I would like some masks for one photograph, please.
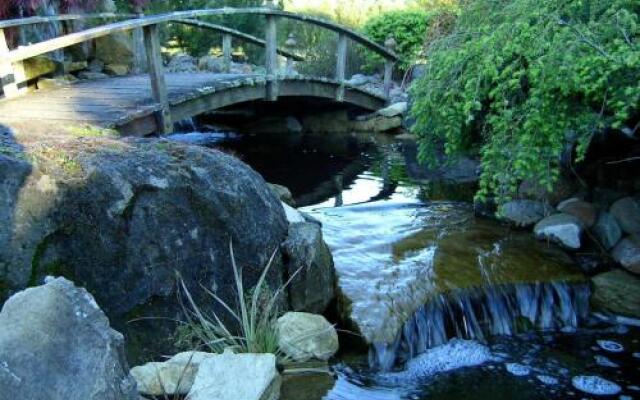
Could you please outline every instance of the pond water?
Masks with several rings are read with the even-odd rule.
[[[343,300],[340,314],[350,321],[343,343],[350,343],[355,331],[370,345],[368,352],[360,346],[342,345],[341,353],[331,368],[336,379],[320,375],[287,376],[283,390],[284,400],[469,399],[485,398],[506,399],[587,398],[594,397],[575,388],[586,382],[596,393],[617,392],[608,398],[640,398],[639,367],[640,333],[637,328],[604,324],[589,314],[589,281],[566,254],[552,246],[534,240],[529,233],[512,230],[493,221],[474,218],[470,203],[474,189],[473,183],[426,182],[420,179],[430,175],[415,161],[415,145],[386,136],[358,135],[262,135],[221,135],[213,146],[235,154],[261,173],[267,181],[289,187],[301,209],[322,222],[324,236],[333,253]],[[624,351],[612,354],[598,345],[598,340],[612,340],[623,345]],[[597,376],[608,380],[603,382],[579,376]]]

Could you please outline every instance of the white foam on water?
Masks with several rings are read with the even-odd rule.
[[[616,395],[623,389],[617,384],[597,376],[576,376],[572,378],[572,383],[575,388],[583,392],[594,395]]]
[[[526,376],[530,374],[531,370],[531,368],[527,366],[521,364],[515,363],[506,363],[505,366],[506,370],[511,374],[515,376]]]
[[[611,360],[605,356],[599,355],[595,355],[594,358],[597,364],[604,367],[615,368],[619,368],[619,365]]]
[[[640,353],[634,353],[631,355],[635,358],[640,358]]]
[[[475,341],[458,339],[454,339],[445,344],[433,348],[406,363],[406,371],[395,373],[390,373],[384,374],[385,377],[396,378],[415,378],[428,377],[440,373],[454,370],[465,367],[478,366],[485,363],[493,361],[499,361],[499,358],[493,355],[488,347]]]
[[[613,353],[620,353],[624,351],[624,347],[620,344],[616,342],[609,340],[598,340],[597,343],[603,350]]]
[[[546,385],[557,385],[559,382],[559,380],[555,377],[547,375],[537,375],[536,378],[542,383]]]

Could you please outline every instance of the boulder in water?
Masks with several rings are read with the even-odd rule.
[[[105,66],[104,70],[106,74],[117,76],[123,76],[128,74],[129,72],[129,66],[125,64],[109,64]]]
[[[575,198],[571,198],[560,203],[557,207],[559,212],[571,215],[579,219],[585,227],[589,228],[593,226],[596,222],[598,215],[596,207],[591,203]]]
[[[631,272],[636,274],[640,274],[640,235],[632,235],[622,240],[614,249],[612,253],[613,258],[626,269]]]
[[[276,368],[276,357],[271,354],[235,354],[229,350],[216,357],[206,359],[201,363],[193,385],[187,398],[193,400],[278,400],[280,392],[281,379]]]
[[[317,224],[304,221],[304,216],[300,215],[303,221],[291,224],[289,228],[287,240],[281,246],[287,262],[286,269],[289,277],[295,276],[288,288],[292,310],[316,313],[323,313],[336,296],[336,278],[332,254],[323,239],[321,227]]]
[[[609,212],[601,212],[593,229],[593,231],[600,244],[608,250],[614,247],[620,240],[622,236],[622,232],[620,227],[615,218]]]
[[[611,313],[634,318],[640,318],[640,279],[622,270],[614,270],[596,276],[592,278],[594,290],[592,298],[592,302],[595,307]]]
[[[568,249],[575,250],[581,248],[581,238],[584,228],[581,221],[577,218],[571,215],[565,214],[556,214],[545,218],[536,224],[534,228],[535,237],[541,240],[548,240],[556,243]]]
[[[610,212],[617,221],[624,232],[630,234],[640,234],[640,200],[632,197],[625,197],[615,202],[610,208]]]
[[[130,375],[124,353],[124,340],[121,334],[110,328],[107,318],[87,291],[62,278],[49,278],[44,286],[31,288],[16,294],[5,303],[0,314],[0,383],[3,399],[56,400],[99,400],[110,399],[137,400],[136,383]]]
[[[521,227],[529,227],[534,225],[547,216],[553,213],[553,209],[549,206],[542,202],[533,200],[515,200],[506,203],[499,208],[499,213],[500,218]]]
[[[279,337],[279,346],[282,352],[297,362],[304,362],[313,359],[325,361],[330,359],[339,349],[338,335],[335,329],[323,316],[313,314],[298,312],[289,312],[278,319],[277,325]]]

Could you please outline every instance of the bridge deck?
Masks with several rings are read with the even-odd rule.
[[[38,90],[15,98],[0,100],[0,125],[16,131],[45,130],[51,127],[62,127],[75,124],[89,124],[101,127],[118,129],[124,134],[145,135],[156,130],[154,114],[161,107],[154,101],[148,74],[82,81],[61,87]],[[193,116],[203,112],[249,100],[258,100],[264,97],[265,77],[260,75],[221,74],[207,73],[169,73],[165,75],[170,106],[174,121]],[[334,98],[339,84],[330,80],[298,76],[279,79],[281,96],[305,96]],[[384,98],[353,88],[347,88],[344,101],[372,110],[384,105]]]
[[[0,123],[10,127],[17,124],[22,126],[37,119],[38,124],[62,124],[70,122],[85,122],[104,127],[116,127],[136,118],[153,113],[159,108],[153,99],[148,75],[134,75],[136,76],[116,77],[107,79],[83,81],[58,88],[40,90],[15,98],[0,101]],[[174,74],[166,74],[166,79],[169,99],[172,104],[177,104],[188,98],[200,95],[206,91],[216,91],[257,77],[245,75],[202,73],[178,73]]]

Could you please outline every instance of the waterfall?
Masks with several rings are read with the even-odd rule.
[[[371,365],[389,371],[399,362],[404,362],[413,358],[428,349],[445,343],[452,338],[472,339],[484,341],[491,336],[502,335],[510,335],[533,329],[542,331],[575,330],[588,313],[590,288],[587,283],[572,283],[555,282],[551,283],[522,284],[502,286],[489,286],[478,289],[460,289],[444,294],[437,295],[417,310],[405,324],[393,343],[374,343],[370,349],[369,360]]]
[[[62,32],[62,27],[60,23],[48,23],[46,24],[37,24],[26,26],[20,28],[19,43],[21,45],[27,45],[30,43],[35,43],[61,36]],[[39,0],[39,6],[37,8],[39,15],[48,16],[54,16],[59,14],[59,7],[57,2],[48,0]],[[57,50],[50,53],[50,57],[54,60],[60,62],[64,61],[64,54],[63,50]]]

